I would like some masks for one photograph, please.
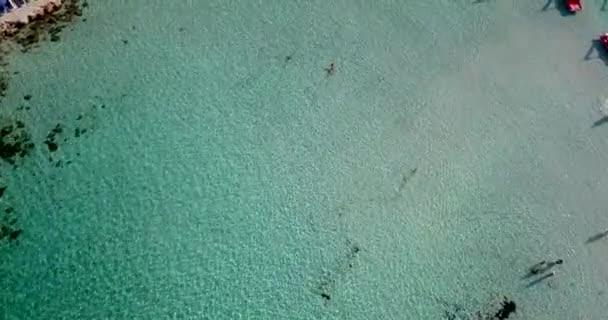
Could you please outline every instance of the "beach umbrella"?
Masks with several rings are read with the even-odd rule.
[[[8,11],[9,7],[9,5],[8,0],[0,0],[0,13],[4,13]]]

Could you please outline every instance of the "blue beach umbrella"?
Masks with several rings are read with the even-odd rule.
[[[10,10],[18,8],[24,5],[25,3],[25,1],[21,0],[5,0],[7,1],[2,1],[7,3],[6,6],[9,10],[10,12]]]
[[[9,10],[9,5],[8,0],[0,0],[0,13],[4,13]]]

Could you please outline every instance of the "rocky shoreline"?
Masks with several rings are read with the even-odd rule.
[[[11,169],[16,170],[28,156],[35,147],[33,140],[29,132],[30,126],[21,115],[19,111],[15,113],[14,108],[4,105],[3,97],[5,97],[10,86],[10,79],[12,75],[17,73],[10,70],[8,56],[16,50],[26,52],[35,47],[41,42],[46,41],[55,42],[59,41],[62,30],[77,21],[85,21],[78,18],[82,16],[82,9],[87,7],[87,3],[80,0],[34,0],[29,2],[24,6],[0,16],[0,168],[3,173]],[[17,245],[22,232],[19,225],[19,208],[13,207],[11,199],[12,188],[8,185],[0,172],[0,238],[0,250],[11,244]],[[52,130],[52,136],[45,141],[51,153],[57,150],[57,145],[53,138],[62,131],[59,125]],[[26,94],[23,98],[26,102],[32,99],[32,95]],[[78,136],[87,129],[78,128]],[[58,161],[54,166],[60,166],[62,161]]]
[[[26,25],[32,21],[36,20],[45,15],[52,14],[61,8],[62,4],[62,0],[35,0],[22,7],[17,8],[8,13],[7,13],[0,17],[0,33],[4,36],[10,36],[18,32],[20,28]]]
[[[9,76],[8,65],[6,61],[3,57],[8,55],[12,50],[18,49],[25,53],[42,41],[48,41],[55,42],[60,41],[60,34],[63,29],[78,18],[82,16],[82,8],[86,8],[88,4],[79,0],[35,0],[20,8],[14,10],[0,17],[0,98],[5,97],[9,84]]]
[[[0,18],[0,45],[6,50],[6,45],[11,42],[15,42],[21,46],[22,50],[26,50],[34,44],[42,40],[58,41],[60,31],[69,23],[82,16],[82,8],[87,6],[86,2],[80,4],[80,0],[37,0],[6,14]]]

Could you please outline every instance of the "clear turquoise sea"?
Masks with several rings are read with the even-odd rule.
[[[12,75],[7,97],[0,102],[0,125],[22,121],[36,147],[15,166],[0,164],[0,181],[8,187],[0,199],[0,210],[13,207],[14,227],[23,230],[16,240],[0,240],[0,320],[97,319],[410,319],[495,320],[504,299],[518,306],[508,319],[560,320],[605,319],[608,306],[608,238],[587,243],[588,238],[608,228],[608,125],[591,126],[608,113],[608,68],[591,42],[608,29],[608,11],[602,11],[603,0],[584,0],[584,11],[567,17],[544,0],[517,0],[333,1],[111,0],[90,2],[81,21],[64,30],[60,42],[46,42],[26,53],[15,51],[8,59]],[[551,278],[526,277],[531,264],[563,258]],[[52,153],[44,142],[50,132],[59,148]],[[336,63],[331,76],[325,69]]]

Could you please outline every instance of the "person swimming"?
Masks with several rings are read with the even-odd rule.
[[[329,67],[325,69],[329,77],[331,75],[335,72],[335,63],[331,63]]]
[[[547,263],[544,261],[541,262],[532,267],[530,271],[533,274],[537,274],[541,273],[541,274],[549,270],[556,265],[560,265],[564,263],[562,259],[557,259],[557,260]]]
[[[546,261],[544,260],[534,265],[530,268],[530,273],[535,274],[537,274],[546,263]]]

